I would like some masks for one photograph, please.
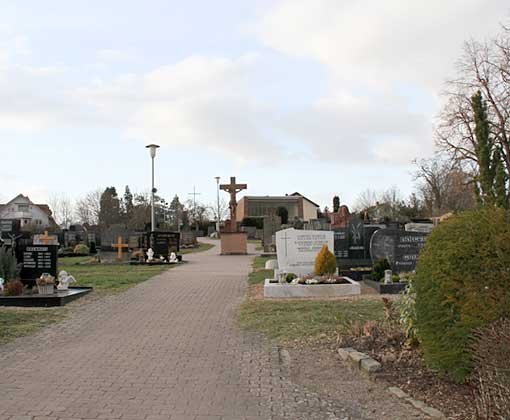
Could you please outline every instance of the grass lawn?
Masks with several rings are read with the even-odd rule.
[[[27,308],[20,309],[18,308],[0,308],[0,344],[3,344],[18,337],[30,334],[42,327],[57,321],[65,316],[66,310],[62,308],[33,309]]]
[[[264,270],[265,261],[270,258],[255,257],[253,264],[254,271],[249,275],[248,280],[250,290],[241,308],[240,323],[243,327],[261,332],[283,344],[311,342],[334,342],[338,335],[348,331],[353,325],[376,319],[382,319],[384,310],[382,300],[366,299],[324,300],[305,300],[301,299],[289,300],[265,300],[257,297],[256,288],[260,288],[265,279],[273,276],[272,270]]]
[[[64,270],[76,278],[77,282],[73,286],[93,286],[95,291],[104,294],[121,292],[162,272],[167,270],[170,266],[159,265],[155,266],[133,266],[126,264],[82,264],[83,262],[90,261],[90,257],[71,257],[58,260],[58,270]]]
[[[214,247],[216,245],[212,244],[199,242],[199,246],[196,248],[191,248],[183,249],[179,252],[183,255],[193,253],[206,251]]]

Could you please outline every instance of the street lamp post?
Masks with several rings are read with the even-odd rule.
[[[152,178],[151,201],[151,231],[154,232],[156,227],[155,224],[155,194],[157,191],[154,184],[154,162],[156,154],[156,150],[161,146],[159,146],[155,144],[151,144],[146,146],[149,150],[152,163]]]
[[[217,214],[216,229],[219,235],[220,227],[220,211],[219,188],[220,177],[218,176],[215,177],[217,184]]]

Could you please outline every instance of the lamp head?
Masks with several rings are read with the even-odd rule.
[[[156,150],[161,146],[154,144],[150,144],[145,147],[149,149],[151,158],[154,159],[156,155]]]

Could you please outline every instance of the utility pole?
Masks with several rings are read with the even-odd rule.
[[[217,183],[217,213],[216,230],[218,235],[219,235],[220,229],[220,200],[219,195],[220,187],[219,189],[220,177],[216,175],[215,179]]]
[[[188,193],[189,195],[193,195],[193,211],[195,219],[196,231],[198,231],[198,222],[196,212],[196,196],[201,194],[202,193],[197,193],[194,185],[193,190],[193,192],[192,193]]]

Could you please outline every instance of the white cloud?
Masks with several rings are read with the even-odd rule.
[[[425,2],[411,2],[407,0],[369,0],[355,2],[343,0],[281,0],[254,27],[254,32],[265,45],[281,53],[294,57],[307,58],[322,64],[328,78],[329,94],[286,120],[286,128],[292,136],[311,146],[312,153],[322,160],[335,159],[356,164],[371,162],[381,162],[407,165],[413,159],[430,153],[432,149],[432,119],[438,107],[437,97],[443,82],[451,73],[455,60],[461,54],[462,43],[472,37],[480,39],[499,30],[499,23],[510,9],[505,0],[432,0]]]
[[[510,7],[506,0],[431,0],[424,2],[404,0],[368,0],[355,2],[344,0],[283,0],[261,20],[254,30],[266,45],[286,54],[316,59],[327,66],[335,77],[343,81],[355,81],[360,84],[379,86],[397,82],[416,83],[436,89],[451,69],[455,59],[459,54],[462,43],[470,37],[481,38],[498,30],[499,23],[509,17]]]
[[[235,59],[229,59],[218,57],[192,56],[172,65],[162,66],[142,75],[124,75],[110,83],[98,82],[94,85],[76,91],[76,98],[91,105],[106,118],[118,124],[122,123],[130,136],[149,141],[155,141],[180,147],[193,146],[203,147],[232,157],[241,162],[254,159],[271,161],[283,153],[271,137],[266,134],[266,127],[271,126],[272,110],[254,100],[248,93],[245,79],[256,61],[256,55],[248,54]]]

